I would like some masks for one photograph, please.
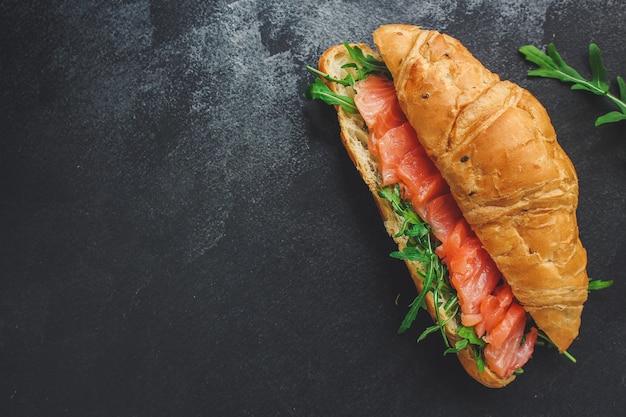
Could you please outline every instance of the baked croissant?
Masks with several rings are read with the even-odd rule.
[[[511,287],[515,297],[562,353],[578,335],[583,304],[587,297],[586,252],[580,241],[576,217],[578,194],[577,176],[571,162],[558,143],[547,112],[534,96],[514,83],[500,80],[498,76],[488,70],[457,40],[447,35],[413,26],[395,24],[383,26],[374,32],[374,41],[392,76],[400,104],[424,148],[446,181],[464,216]]]

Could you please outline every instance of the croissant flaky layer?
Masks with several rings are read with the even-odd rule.
[[[514,83],[500,80],[498,76],[488,70],[457,40],[447,35],[407,25],[385,25],[374,32],[374,41],[393,77],[398,97],[402,107],[425,149],[450,186],[452,194],[470,225],[494,260],[519,301],[560,350],[565,350],[578,335],[583,304],[587,297],[586,252],[580,241],[576,217],[578,197],[578,183],[573,165],[558,143],[547,112],[534,96]]]

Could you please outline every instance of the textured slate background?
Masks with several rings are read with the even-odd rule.
[[[594,40],[601,46],[610,78],[626,74],[626,3],[615,1],[438,0],[424,1],[30,1],[2,0],[0,10],[0,414],[10,416],[254,416],[509,415],[517,416],[616,415],[626,407],[626,339],[624,303],[626,280],[626,143],[625,124],[594,128],[594,118],[612,108],[601,99],[552,80],[526,78],[530,65],[516,52],[519,45],[555,43],[569,63],[588,76],[586,46]],[[393,248],[383,229],[374,205],[340,144],[334,112],[320,103],[305,102],[300,95],[313,76],[304,70],[329,46],[344,41],[369,41],[375,27],[390,22],[412,23],[447,32],[461,39],[491,70],[532,90],[549,110],[561,142],[578,169],[581,190],[579,217],[582,238],[589,252],[591,276],[616,280],[614,288],[590,296],[580,337],[571,349],[576,365],[540,347],[521,378],[504,390],[488,390],[469,379],[435,336],[416,345],[417,329],[401,337],[394,334],[415,292],[403,265],[386,256]]]

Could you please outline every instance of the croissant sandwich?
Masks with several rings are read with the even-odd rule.
[[[487,387],[503,387],[512,381],[531,357],[538,337],[564,352],[578,335],[582,310],[588,294],[587,257],[579,237],[577,222],[578,184],[573,164],[559,145],[546,110],[531,93],[487,70],[459,41],[447,35],[415,26],[393,24],[380,27],[372,34],[378,53],[365,44],[344,44],[331,47],[321,56],[317,69],[308,67],[320,76],[307,90],[308,98],[321,98],[337,110],[343,144],[375,199],[387,230],[399,246],[393,256],[405,261],[419,293],[399,331],[407,330],[419,309],[426,308],[436,323],[421,334],[442,333],[448,352],[454,352],[469,375]]]

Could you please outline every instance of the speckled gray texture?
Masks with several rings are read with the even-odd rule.
[[[461,415],[558,416],[618,415],[624,408],[626,351],[624,325],[626,162],[623,124],[594,128],[593,119],[612,108],[603,101],[552,80],[526,78],[530,66],[516,50],[520,45],[556,43],[566,60],[586,74],[586,46],[593,41],[601,46],[610,78],[626,74],[625,33],[626,5],[621,1],[527,0],[327,1],[8,1],[0,2],[0,317],[0,414],[15,416],[54,415],[79,416],[302,416]],[[334,111],[320,103],[305,102],[301,94],[313,75],[304,70],[329,46],[344,41],[369,41],[376,26],[392,22],[417,24],[449,33],[461,39],[491,70],[532,90],[549,110],[561,142],[578,170],[581,188],[579,216],[581,235],[590,255],[589,271],[595,278],[616,279],[614,289],[593,295],[586,308],[580,337],[571,350],[580,361],[575,366],[549,350],[538,349],[525,374],[505,391],[486,390],[468,379],[453,356],[442,357],[442,344],[436,337],[414,344],[419,331],[399,337],[394,333],[416,293],[402,264],[386,256],[392,249],[371,199],[340,144]],[[428,319],[420,316],[416,327],[429,325]]]

